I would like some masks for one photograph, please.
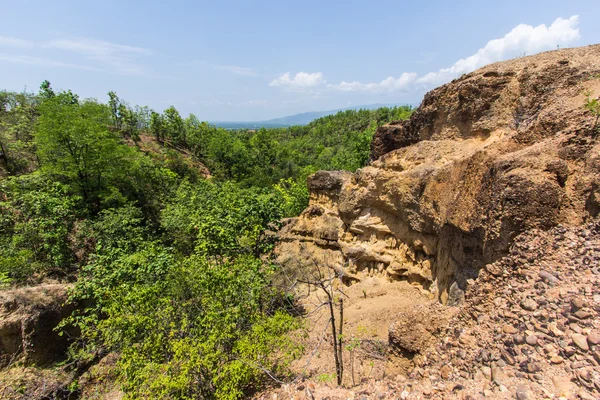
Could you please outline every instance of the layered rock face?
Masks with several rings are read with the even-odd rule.
[[[61,336],[54,330],[59,323],[73,312],[73,306],[66,306],[69,286],[64,284],[46,284],[26,288],[3,291],[0,295],[0,369],[18,361],[25,365],[35,365],[40,366],[64,357],[66,349],[70,342],[68,335],[77,335],[76,331],[68,331],[67,335]]]
[[[280,231],[281,241],[276,250],[278,261],[292,269],[316,263],[342,269],[347,284],[375,274],[391,280],[407,280],[419,285],[445,304],[461,303],[468,280],[476,277],[481,267],[505,255],[514,238],[523,231],[536,228],[546,230],[558,224],[579,225],[600,212],[600,146],[594,116],[585,108],[586,92],[594,98],[600,96],[600,45],[581,48],[560,50],[490,65],[429,92],[421,105],[408,121],[400,121],[380,128],[372,141],[372,164],[354,173],[321,171],[309,178],[310,204],[300,217],[290,220]]]

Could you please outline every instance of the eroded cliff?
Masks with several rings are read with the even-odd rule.
[[[586,96],[600,97],[600,45],[580,48],[560,50],[490,65],[429,92],[410,120],[396,122],[380,128],[372,141],[372,164],[354,173],[321,171],[309,178],[310,204],[300,217],[290,220],[280,232],[281,241],[276,250],[278,261],[291,269],[317,263],[344,270],[345,282],[350,283],[375,275],[391,280],[406,280],[419,286],[443,303],[456,304],[462,301],[468,280],[475,278],[482,267],[504,256],[515,237],[522,232],[535,228],[546,230],[558,224],[579,225],[600,212],[600,148],[595,118],[585,107]]]

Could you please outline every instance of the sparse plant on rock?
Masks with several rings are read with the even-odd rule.
[[[593,98],[591,90],[584,93],[586,97],[585,103],[585,107],[594,118],[593,131],[597,132],[599,127],[598,125],[600,118],[600,98]]]
[[[329,312],[329,319],[327,323],[331,333],[337,381],[337,386],[342,384],[344,369],[343,360],[344,338],[343,332],[344,316],[344,304],[343,297],[347,297],[342,288],[342,278],[344,273],[343,269],[336,269],[314,262],[313,266],[305,269],[305,275],[297,280],[297,282],[307,285],[309,296],[312,289],[317,289],[319,293],[324,294],[325,298],[316,305],[313,313],[325,306]]]

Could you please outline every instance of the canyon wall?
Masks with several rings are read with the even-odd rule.
[[[378,129],[372,143],[371,164],[355,172],[320,171],[307,179],[311,195],[309,207],[297,218],[288,220],[279,233],[280,242],[275,251],[277,261],[291,271],[317,263],[343,271],[347,285],[372,275],[392,280],[408,280],[445,304],[457,304],[462,301],[468,282],[476,277],[481,267],[505,255],[514,238],[523,231],[535,228],[546,230],[559,224],[579,225],[600,212],[600,147],[594,115],[585,107],[586,99],[600,97],[600,45],[560,50],[489,65],[429,92],[410,120],[394,122]]]

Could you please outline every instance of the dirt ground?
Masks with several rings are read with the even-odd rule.
[[[426,302],[430,299],[418,288],[403,281],[390,282],[381,277],[370,277],[348,287],[342,286],[338,289],[345,293],[338,296],[344,299],[344,322],[343,326],[344,348],[344,384],[351,386],[363,380],[372,378],[379,379],[391,376],[406,375],[412,366],[411,360],[399,354],[392,353],[388,347],[388,328],[402,309]],[[321,382],[334,384],[336,379],[331,329],[329,324],[330,316],[328,307],[317,308],[325,299],[324,293],[316,291],[302,302],[308,315],[307,322],[308,334],[303,343],[305,351],[303,357],[295,362],[292,367],[295,372],[305,377]],[[339,327],[339,309],[336,309],[336,323]]]

